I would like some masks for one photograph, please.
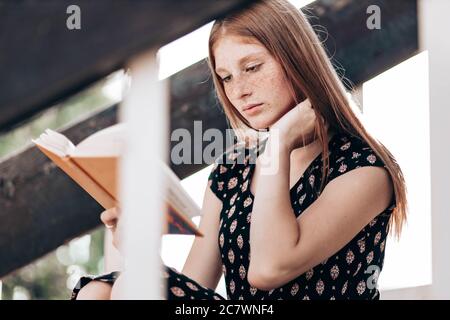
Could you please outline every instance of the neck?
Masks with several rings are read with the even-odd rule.
[[[315,140],[306,146],[295,149],[291,152],[291,159],[296,159],[304,161],[312,158],[313,159],[322,152],[322,145],[319,139],[317,137]],[[329,140],[324,143],[328,143],[332,137],[333,135],[334,137],[335,131],[330,129],[329,129],[327,133],[327,137],[328,139]]]

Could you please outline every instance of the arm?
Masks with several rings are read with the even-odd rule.
[[[378,214],[389,205],[393,190],[389,175],[385,169],[377,167],[367,167],[355,169],[331,181],[326,187],[319,198],[306,209],[297,219],[290,204],[289,191],[289,148],[282,147],[278,156],[280,161],[278,173],[271,175],[262,175],[258,177],[252,217],[252,225],[250,237],[251,257],[248,278],[251,285],[264,290],[268,290],[281,286],[315,266],[341,249],[367,224]]]
[[[222,203],[214,194],[208,185],[205,192],[202,208],[202,216],[199,227],[200,231],[203,233],[204,237],[196,237],[183,268],[182,273],[196,281],[200,284],[208,288],[212,289],[216,288],[222,274],[222,265],[218,242],[218,237],[220,218],[220,212],[222,207]]]

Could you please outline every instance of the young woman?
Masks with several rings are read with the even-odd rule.
[[[269,137],[260,144],[247,143],[255,137],[241,137],[245,142],[226,152],[214,165],[204,197],[200,227],[205,236],[195,239],[182,272],[166,267],[164,272],[168,282],[168,299],[225,299],[213,291],[224,273],[228,299],[380,299],[376,281],[383,266],[387,234],[391,232],[399,236],[407,213],[406,188],[401,169],[389,151],[366,131],[351,103],[347,93],[313,30],[302,13],[285,0],[269,0],[256,3],[244,11],[214,22],[209,41],[209,62],[217,94],[232,127],[238,132],[256,132],[269,128]],[[74,291],[73,298],[84,299],[111,298],[118,272],[94,278],[84,277]],[[118,220],[118,211],[108,210],[101,217],[106,225]]]

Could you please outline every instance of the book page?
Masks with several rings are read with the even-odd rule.
[[[120,123],[101,130],[93,134],[79,143],[70,155],[78,157],[117,157],[123,154],[125,146],[125,133],[126,127],[124,123]]]
[[[72,153],[76,148],[70,140],[65,136],[57,132],[50,129],[46,129],[44,133],[40,135],[37,139],[33,139],[32,142],[43,147],[48,150],[60,157],[66,156]]]

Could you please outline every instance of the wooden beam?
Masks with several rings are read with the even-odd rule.
[[[304,11],[312,17],[308,20],[314,26],[321,25],[315,28],[321,39],[326,38],[325,45],[337,68],[345,70],[344,74],[354,85],[359,85],[418,53],[418,37],[417,0],[343,0],[337,1],[319,0],[310,5],[311,11]],[[367,12],[368,6],[378,6],[380,11],[381,28],[372,30],[367,27],[367,20],[372,14]],[[324,27],[328,33],[328,38],[324,33]]]

